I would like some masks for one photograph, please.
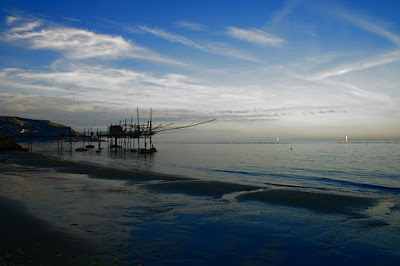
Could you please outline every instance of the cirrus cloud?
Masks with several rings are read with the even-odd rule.
[[[217,42],[205,42],[202,44],[196,42],[189,39],[184,36],[172,33],[162,29],[158,28],[153,28],[146,26],[139,26],[138,28],[142,31],[152,34],[163,39],[167,40],[171,42],[177,43],[209,53],[235,58],[237,59],[250,61],[255,62],[261,62],[258,58],[234,48],[230,46],[225,43]]]
[[[187,38],[183,36],[171,33],[159,28],[151,28],[147,26],[140,26],[139,29],[145,32],[147,32],[172,42],[180,43],[187,46],[193,47],[194,48],[203,49],[205,48],[201,45],[196,43],[197,42],[192,41]]]
[[[285,40],[278,37],[272,35],[264,31],[257,29],[253,28],[245,29],[233,27],[228,27],[227,30],[227,34],[236,39],[264,46],[281,47]]]
[[[205,25],[193,22],[185,21],[179,21],[175,23],[178,27],[184,28],[189,30],[198,31],[204,31],[206,30],[206,26]]]

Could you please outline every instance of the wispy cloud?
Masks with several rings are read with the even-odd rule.
[[[322,72],[316,74],[308,77],[309,80],[320,80],[332,77],[346,74],[351,72],[358,71],[378,66],[395,62],[400,60],[400,50],[394,50],[396,51],[389,52],[370,59],[355,63],[351,64],[342,65],[332,69]]]
[[[276,26],[278,24],[295,9],[295,7],[299,5],[302,1],[303,0],[289,0],[285,1],[283,8],[277,12],[276,12],[271,21],[269,24],[268,28],[272,28]]]
[[[253,62],[258,63],[262,62],[261,61],[260,59],[248,53],[242,51],[224,43],[218,42],[209,42],[205,44],[205,49],[207,52],[216,54],[230,57]]]
[[[209,85],[202,81],[186,75],[176,74],[155,75],[131,70],[106,67],[98,65],[94,66],[79,64],[70,64],[62,70],[52,72],[46,71],[34,71],[15,68],[3,69],[0,73],[0,85],[1,90],[0,97],[8,97],[9,101],[17,104],[18,100],[24,102],[24,98],[35,99],[42,97],[52,97],[64,100],[64,104],[58,108],[64,108],[69,102],[75,111],[98,108],[98,106],[107,107],[116,110],[123,108],[147,107],[152,106],[160,110],[171,110],[176,109],[189,110],[185,115],[196,116],[196,112],[202,112],[206,109],[209,114],[222,110],[242,111],[255,115],[261,115],[247,110],[264,106],[264,100],[247,90],[232,87],[214,86]],[[41,100],[38,103],[24,109],[40,109]],[[219,113],[219,117],[227,119],[228,114]],[[57,105],[51,107],[57,110]],[[7,107],[1,106],[2,111]],[[231,106],[234,101],[236,106]]]
[[[75,18],[64,16],[62,16],[63,19],[73,22],[79,22],[80,20]]]
[[[227,34],[236,39],[237,39],[255,44],[264,46],[281,47],[285,40],[258,29],[253,28],[245,29],[233,27],[228,27],[227,30]]]
[[[351,14],[347,11],[343,11],[338,14],[338,16],[342,17],[349,22],[365,30],[378,35],[387,39],[392,42],[398,46],[400,46],[400,36],[393,33],[381,26],[376,23],[371,22],[357,15]]]
[[[15,16],[8,16],[6,19],[7,26],[8,25],[12,25],[15,21],[19,20],[19,18]]]
[[[32,96],[38,96],[43,95],[63,97],[72,96],[78,99],[92,99],[98,102],[104,102],[115,107],[122,105],[131,105],[134,97],[135,103],[141,105],[148,102],[150,96],[152,104],[169,107],[174,106],[194,106],[199,99],[206,96],[211,98],[215,93],[214,88],[201,84],[201,82],[184,75],[172,74],[168,74],[160,76],[156,76],[131,70],[79,64],[71,64],[60,71],[49,72],[45,71],[33,71],[21,69],[3,69],[0,73],[0,87],[14,92]],[[208,102],[203,100],[205,104]]]
[[[360,98],[362,98],[370,102],[375,102],[384,103],[388,104],[393,102],[392,101],[390,97],[382,93],[378,93],[359,88],[359,87],[349,83],[330,80],[323,80],[322,83],[328,85],[333,86],[331,87],[343,88],[345,93],[351,94],[353,96]]]
[[[210,53],[221,55],[254,62],[260,62],[260,60],[255,57],[228,45],[224,43],[218,42],[205,42],[202,44],[189,39],[184,36],[176,34],[171,33],[162,29],[156,28],[151,28],[147,26],[141,26],[138,28],[142,31],[152,34],[156,36],[175,43],[179,43],[183,45],[198,49],[205,52]]]
[[[180,43],[184,45],[199,49],[204,49],[204,47],[203,46],[196,43],[183,36],[171,33],[159,28],[152,28],[145,26],[138,26],[141,30],[152,34],[170,41],[173,42]]]
[[[43,22],[39,20],[37,21],[23,23],[19,26],[14,27],[10,29],[10,32],[22,32],[31,31],[41,26],[43,23]],[[16,20],[18,19],[12,18],[15,19],[15,20],[8,25],[10,25],[14,23],[14,21],[18,21]],[[9,22],[9,19],[7,19],[7,22]]]
[[[179,21],[175,23],[177,26],[183,28],[194,31],[205,31],[207,27],[205,25],[193,22],[187,21]]]
[[[86,59],[90,58],[103,59],[137,58],[147,60],[173,64],[183,64],[172,59],[165,57],[121,37],[104,34],[99,34],[86,30],[68,27],[48,25],[45,27],[37,28],[44,25],[43,20],[32,21],[24,22],[17,25],[12,24],[12,26],[4,35],[5,40],[11,42],[18,42],[25,41],[27,48],[36,49],[52,50],[62,52],[67,58],[76,59]]]

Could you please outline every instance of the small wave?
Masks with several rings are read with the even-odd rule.
[[[400,188],[398,187],[383,186],[383,185],[372,184],[362,183],[345,180],[340,180],[327,178],[323,178],[319,177],[321,178],[313,178],[317,181],[320,181],[334,183],[346,185],[356,187],[366,188],[368,189],[381,190],[391,192],[400,192]]]
[[[236,174],[252,176],[265,176],[265,174],[253,172],[239,171],[225,170],[219,169],[215,169],[211,171],[214,172],[219,172],[232,174]]]
[[[306,171],[310,171],[313,173],[321,175],[342,176],[347,176],[352,174],[352,172],[341,170],[332,170],[314,169],[294,168],[294,170],[296,170],[300,172]],[[382,178],[394,180],[399,180],[400,178],[399,174],[385,173],[380,171],[379,174],[379,178]],[[373,176],[378,174],[376,173],[368,171],[358,170],[356,172],[352,171],[358,176],[363,177],[369,178],[367,177]]]
[[[218,172],[222,173],[243,175],[247,176],[266,177],[278,178],[285,179],[289,181],[294,179],[299,180],[315,181],[316,183],[320,182],[338,184],[353,187],[376,190],[384,191],[394,193],[400,193],[400,187],[395,187],[373,184],[363,183],[345,180],[334,179],[322,177],[309,176],[303,175],[288,175],[273,173],[265,173],[244,171],[240,171],[217,169],[211,171],[214,172]],[[271,183],[265,183],[268,184],[273,184]],[[306,187],[309,188],[309,186]]]

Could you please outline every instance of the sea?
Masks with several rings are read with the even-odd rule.
[[[343,143],[338,141],[291,141],[277,143],[276,142],[258,142],[200,143],[154,142],[158,152],[150,154],[141,154],[123,149],[117,150],[107,147],[107,143],[102,143],[102,150],[98,152],[97,143],[92,143],[96,148],[83,152],[76,152],[75,148],[82,147],[82,143],[78,142],[73,143],[72,151],[69,150],[69,143],[64,143],[62,148],[55,143],[33,143],[33,151],[60,159],[74,161],[120,169],[177,175],[200,180],[208,180],[259,186],[261,187],[274,185],[292,187],[329,190],[333,192],[342,192],[360,194],[380,194],[395,195],[400,193],[400,141],[364,141]]]

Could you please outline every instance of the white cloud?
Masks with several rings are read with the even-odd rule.
[[[73,22],[79,22],[80,20],[75,18],[64,16],[62,16],[63,19]]]
[[[67,57],[78,59],[97,57],[113,58],[131,54],[135,50],[142,50],[142,48],[134,45],[120,37],[113,37],[115,36],[96,34],[89,31],[77,29],[60,27],[58,28],[44,29],[39,31],[23,33],[23,34],[10,33],[6,36],[8,40],[25,40],[29,41],[32,49],[44,49],[62,51],[66,53]]]
[[[339,12],[339,16],[342,17],[354,25],[355,25],[362,28],[363,29],[376,34],[385,38],[392,42],[398,46],[400,46],[400,36],[397,35],[391,32],[377,24],[369,21],[356,15],[352,15],[345,11]]]
[[[104,105],[119,109],[123,106],[133,108],[137,106],[152,106],[157,109],[174,108],[186,109],[195,112],[202,110],[209,112],[235,113],[240,112],[259,117],[266,106],[278,108],[284,106],[299,106],[304,105],[310,107],[323,92],[313,93],[318,90],[306,86],[299,88],[288,82],[285,90],[279,90],[282,84],[268,84],[275,95],[252,88],[253,85],[241,86],[215,86],[207,84],[203,81],[180,74],[168,74],[157,76],[137,71],[100,66],[78,65],[74,64],[65,67],[63,71],[48,72],[42,71],[32,71],[21,69],[5,69],[0,72],[0,86],[3,92],[11,92],[24,95],[29,98],[44,95],[50,97],[56,97],[72,99],[79,101],[89,101],[84,107],[93,106],[100,103]],[[329,103],[330,99],[326,99],[325,105]]]
[[[308,77],[309,80],[320,80],[332,77],[346,74],[351,72],[356,71],[362,70],[378,66],[395,62],[400,60],[400,50],[394,50],[396,51],[389,52],[370,59],[355,63],[351,64],[342,65],[338,67],[322,72],[316,74]]]
[[[155,61],[172,64],[183,64],[175,60],[165,57],[121,37],[104,34],[98,34],[90,31],[75,28],[56,26],[51,26],[46,28],[36,29],[44,23],[41,21],[35,21],[12,27],[4,35],[5,40],[12,42],[18,42],[25,41],[29,49],[39,49],[61,51],[67,58],[76,59],[86,59],[90,58],[103,59],[137,58],[146,60]]]
[[[147,103],[150,97],[152,104],[167,107],[176,107],[174,106],[187,107],[197,105],[199,98],[208,97],[214,97],[215,91],[213,88],[202,84],[198,81],[187,76],[174,74],[167,74],[159,77],[144,73],[123,69],[110,68],[101,66],[77,65],[71,65],[63,71],[50,72],[38,71],[29,71],[21,69],[5,69],[0,72],[0,87],[5,91],[6,89],[18,93],[34,96],[46,95],[62,97],[69,96],[73,96],[79,99],[92,99],[98,102],[104,102],[115,107]],[[206,100],[203,104],[207,104]]]
[[[183,28],[195,31],[204,31],[206,30],[206,26],[205,25],[193,22],[185,21],[180,21],[176,22],[176,25],[182,28]]]
[[[162,29],[152,28],[145,26],[140,26],[139,28],[143,31],[153,34],[159,37],[163,38],[172,42],[180,43],[184,45],[199,49],[204,49],[204,47],[194,42],[183,36],[171,33],[166,31]]]
[[[39,27],[43,24],[42,23],[41,21],[37,21],[33,22],[29,22],[21,25],[22,26],[12,28],[10,31],[11,32],[22,32],[34,30],[34,29]]]
[[[283,8],[276,13],[273,17],[270,23],[270,27],[274,27],[277,24],[281,22],[284,18],[285,17],[289,15],[301,1],[302,0],[290,0],[285,2]]]
[[[344,92],[350,94],[354,97],[360,98],[364,99],[369,102],[376,102],[381,103],[388,104],[392,103],[392,99],[388,96],[382,93],[378,93],[359,88],[359,87],[349,83],[342,82],[330,80],[323,80],[322,83],[323,84],[338,88],[344,88]]]
[[[227,30],[227,34],[234,38],[244,41],[264,46],[266,46],[281,47],[285,40],[278,37],[272,35],[261,30],[253,28],[245,29],[238,28],[234,27],[228,27]]]
[[[205,52],[210,53],[221,55],[254,62],[259,62],[261,61],[257,58],[232,47],[224,43],[216,42],[208,42],[201,44],[195,42],[183,36],[171,33],[166,31],[162,29],[151,28],[146,26],[140,26],[139,29],[169,41],[182,44]]]
[[[42,97],[53,98],[58,102],[64,102],[59,107],[50,105],[59,112],[66,106],[70,106],[75,112],[99,108],[108,108],[116,112],[125,108],[130,109],[151,107],[166,113],[159,115],[168,117],[173,109],[177,119],[184,119],[184,117],[211,116],[217,116],[221,119],[248,119],[243,115],[238,115],[238,111],[258,119],[265,117],[270,119],[271,114],[262,114],[262,110],[256,112],[252,109],[263,109],[265,102],[263,98],[249,90],[241,88],[217,86],[210,85],[186,75],[178,74],[167,74],[158,76],[147,73],[124,69],[120,69],[100,66],[78,64],[66,66],[64,70],[52,72],[42,71],[33,71],[21,69],[3,69],[0,73],[0,87],[5,101],[15,103],[29,99],[38,99],[37,104],[33,101],[23,110],[34,109],[41,109],[42,101],[38,100]],[[9,109],[11,105],[2,105],[1,110]],[[12,100],[8,94],[16,95]]]
[[[17,17],[12,16],[8,16],[6,19],[6,21],[7,25],[11,25],[12,24],[18,20],[20,19]]]
[[[258,63],[261,62],[260,59],[250,54],[244,52],[224,43],[218,42],[209,42],[205,44],[206,50],[207,52],[216,54],[230,57],[239,59]]]

